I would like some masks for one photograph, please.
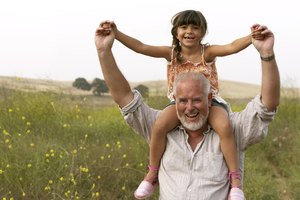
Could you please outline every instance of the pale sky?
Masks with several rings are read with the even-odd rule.
[[[264,1],[260,0],[245,1],[237,0],[152,0],[69,0],[0,0],[0,76],[12,76],[56,80],[74,80],[80,76],[90,80],[97,77],[103,79],[98,60],[94,43],[94,31],[102,20],[113,20],[121,31],[138,39],[145,43],[155,45],[171,45],[171,27],[170,20],[175,13],[188,9],[200,10],[204,15],[208,23],[208,33],[203,41],[213,44],[225,44],[250,33],[250,26],[255,23],[267,25],[275,34],[275,53],[281,75],[282,83],[287,86],[300,87],[300,63],[299,59],[300,35],[300,13],[298,4],[296,0],[275,1],[268,0]],[[113,49],[117,63],[129,81],[166,80],[166,61],[162,59],[149,57],[135,53],[128,49],[116,40]],[[245,50],[237,54],[217,59],[217,67],[220,79],[259,84],[261,79],[260,63],[258,54],[252,45]]]

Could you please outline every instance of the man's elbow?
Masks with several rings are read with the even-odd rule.
[[[113,99],[117,105],[121,108],[122,108],[126,106],[133,100],[134,96],[134,95],[131,91],[127,93],[123,93],[122,95],[113,96]]]
[[[273,99],[269,101],[264,101],[262,98],[262,102],[266,107],[269,112],[275,111],[279,105],[280,103],[280,98],[276,99]]]

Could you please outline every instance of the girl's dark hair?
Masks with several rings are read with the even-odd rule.
[[[184,61],[183,60],[181,56],[181,47],[178,39],[176,38],[177,34],[177,28],[183,25],[191,25],[189,24],[195,25],[200,27],[202,35],[202,39],[204,37],[207,31],[207,22],[205,18],[201,12],[200,11],[190,10],[184,10],[186,11],[182,11],[176,14],[172,17],[171,22],[173,26],[171,30],[171,33],[173,37],[172,45],[174,48],[176,61],[180,63],[180,62]]]

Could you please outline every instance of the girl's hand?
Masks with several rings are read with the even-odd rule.
[[[262,40],[264,39],[264,35],[262,34],[262,30],[259,29],[260,24],[259,26],[259,24],[256,24],[252,26],[251,29],[251,34],[253,39],[256,40]]]
[[[100,27],[104,29],[107,33],[108,34],[112,31],[113,31],[115,35],[116,35],[118,31],[117,28],[116,23],[115,25],[114,21],[104,20],[106,21],[104,21],[100,23]]]

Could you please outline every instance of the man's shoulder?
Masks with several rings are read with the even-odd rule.
[[[260,95],[258,95],[250,101],[243,110],[238,112],[234,112],[230,113],[230,117],[232,126],[236,139],[238,143],[237,143],[241,150],[245,150],[247,148],[251,145],[259,142],[264,139],[267,134],[269,125],[274,119],[275,112],[269,112],[266,108],[261,101]]]

